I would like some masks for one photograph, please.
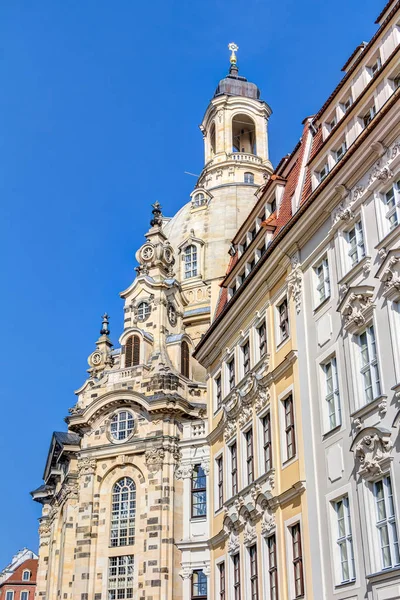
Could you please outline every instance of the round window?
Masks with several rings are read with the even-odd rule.
[[[149,316],[151,312],[151,308],[149,304],[146,302],[142,302],[138,305],[137,310],[137,315],[138,321],[142,322],[146,320]]]
[[[117,412],[111,419],[110,424],[110,433],[112,438],[117,441],[121,441],[125,440],[129,438],[133,432],[134,428],[134,419],[132,414],[128,411],[122,411]]]

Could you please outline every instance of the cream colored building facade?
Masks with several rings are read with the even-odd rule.
[[[100,336],[89,359],[88,378],[76,392],[77,400],[67,416],[68,431],[53,433],[44,475],[44,484],[31,494],[43,507],[39,530],[40,537],[37,597],[43,600],[68,599],[77,600],[152,599],[181,599],[209,594],[210,553],[208,544],[211,514],[209,510],[209,450],[205,369],[190,356],[209,325],[217,303],[220,283],[226,271],[226,259],[232,238],[256,200],[255,192],[273,171],[268,156],[267,124],[271,109],[260,98],[258,87],[239,75],[233,51],[229,75],[221,80],[201,123],[205,147],[205,165],[188,203],[171,219],[164,217],[160,205],[155,202],[150,228],[137,255],[136,278],[121,295],[124,301],[124,327],[115,350],[110,340],[108,316],[104,315]]]

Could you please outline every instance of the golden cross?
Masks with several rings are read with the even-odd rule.
[[[228,44],[228,48],[231,52],[230,61],[231,64],[236,64],[237,62],[236,52],[237,52],[239,48],[234,42]]]

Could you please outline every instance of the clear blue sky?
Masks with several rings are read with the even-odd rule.
[[[158,199],[169,216],[187,201],[195,180],[183,172],[201,173],[203,156],[202,139],[198,126],[219,79],[226,74],[229,64],[228,41],[239,44],[239,72],[258,84],[274,112],[270,120],[270,151],[273,164],[294,147],[301,133],[301,121],[320,107],[341,77],[340,69],[357,44],[370,38],[376,30],[374,22],[384,3],[374,0],[337,0],[334,4],[313,0],[152,0],[83,0],[1,0],[0,7],[0,197],[2,205],[0,246],[1,266],[1,344],[0,527],[0,569],[23,545],[37,550],[37,521],[41,508],[30,500],[29,491],[40,485],[52,431],[65,429],[64,416],[75,401],[74,390],[80,387],[86,375],[87,359],[99,334],[100,316],[105,310],[111,314],[111,338],[116,342],[122,327],[123,307],[119,294],[133,279],[134,255],[148,227],[151,203]]]

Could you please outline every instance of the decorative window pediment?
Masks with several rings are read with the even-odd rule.
[[[384,287],[383,295],[390,300],[400,300],[400,248],[397,248],[390,251],[386,256],[384,261],[377,272],[376,277],[380,279]]]
[[[356,287],[350,287],[342,299],[338,307],[338,311],[341,313],[345,328],[352,333],[356,333],[363,328],[371,317],[375,306],[372,301],[374,289],[372,286],[358,286]]]
[[[358,475],[370,481],[380,476],[388,467],[393,458],[391,455],[393,444],[390,439],[391,435],[390,431],[383,428],[373,427],[367,427],[358,432],[352,444],[351,449],[355,454],[356,467]]]
[[[206,208],[210,202],[212,198],[211,194],[206,190],[201,187],[196,189],[190,194],[191,200],[191,205],[192,209]]]

